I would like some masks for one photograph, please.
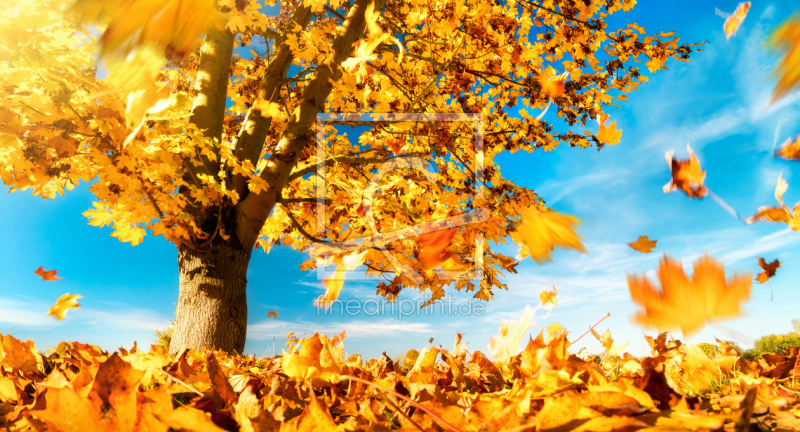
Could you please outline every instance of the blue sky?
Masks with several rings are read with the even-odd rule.
[[[623,131],[621,144],[598,150],[562,147],[550,153],[504,155],[496,159],[505,177],[536,191],[553,208],[582,219],[579,231],[590,254],[556,250],[553,263],[540,266],[528,258],[517,267],[519,273],[503,279],[509,288],[469,316],[425,312],[400,318],[392,313],[321,316],[311,302],[324,291],[314,272],[301,273],[299,266],[307,256],[282,247],[267,254],[255,250],[248,274],[249,325],[246,352],[264,356],[282,348],[286,333],[311,334],[315,331],[332,335],[346,329],[345,350],[372,357],[384,350],[391,356],[422,347],[431,339],[449,348],[460,331],[472,349],[487,351],[488,336],[498,333],[500,321],[520,316],[526,304],[536,306],[540,292],[556,284],[560,302],[547,318],[539,310],[533,332],[553,321],[561,322],[575,338],[609,311],[611,315],[597,329],[610,329],[617,343],[629,342],[628,352],[646,354],[644,334],[655,335],[630,323],[635,310],[627,287],[626,272],[652,276],[663,253],[681,260],[689,271],[693,261],[707,252],[725,264],[726,272],[757,272],[756,255],[783,262],[772,282],[774,302],[766,285],[755,284],[744,316],[704,330],[688,342],[713,342],[714,337],[729,339],[736,333],[741,344],[765,334],[791,331],[791,319],[800,317],[800,234],[776,223],[743,224],[710,199],[693,200],[680,193],[664,194],[661,189],[671,176],[663,153],[673,149],[678,158],[687,158],[685,143],[689,142],[707,171],[706,186],[746,217],[762,205],[775,205],[774,188],[780,172],[790,185],[784,198],[789,206],[800,200],[800,164],[772,157],[774,146],[800,133],[798,91],[769,107],[775,76],[771,75],[780,54],[765,49],[765,40],[782,20],[799,10],[795,1],[754,1],[748,16],[736,35],[727,42],[715,8],[732,13],[738,1],[682,1],[643,1],[630,13],[618,15],[611,23],[636,22],[652,33],[675,30],[684,42],[708,41],[689,63],[671,62],[618,109],[608,111]],[[92,196],[84,185],[51,202],[22,192],[0,195],[0,236],[6,243],[0,250],[0,333],[33,340],[41,351],[63,340],[97,344],[106,350],[153,343],[153,330],[165,327],[173,315],[178,286],[177,249],[160,237],[148,237],[135,248],[109,237],[110,229],[91,228],[81,213],[91,207]],[[79,310],[71,310],[63,322],[46,316],[48,307],[63,293],[83,294]],[[346,282],[340,299],[381,300],[375,296],[375,282]],[[643,234],[659,241],[653,254],[639,254],[625,245]],[[32,273],[39,266],[58,270],[63,280],[46,283]],[[599,353],[601,346],[588,336],[575,345]],[[450,290],[455,305],[470,301],[471,295]],[[404,291],[401,299],[416,300],[425,296]],[[271,310],[279,310],[278,320],[266,317]],[[506,251],[513,257],[517,249],[511,245]]]

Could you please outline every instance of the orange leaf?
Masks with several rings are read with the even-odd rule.
[[[43,267],[39,266],[34,273],[40,276],[45,281],[51,281],[63,279],[63,277],[56,277],[57,270],[52,270],[44,271]]]
[[[598,133],[596,135],[597,139],[602,143],[612,145],[618,144],[621,140],[622,130],[617,130],[616,125],[616,120],[607,126],[601,122]]]
[[[783,158],[789,160],[800,160],[800,136],[798,136],[793,144],[791,137],[783,143],[778,151],[776,151],[775,156]]]
[[[83,297],[80,295],[70,295],[68,293],[61,296],[54,305],[50,307],[49,311],[47,316],[54,316],[58,320],[63,320],[66,316],[67,311],[72,308],[79,308],[80,304],[76,300]]]
[[[705,177],[705,171],[701,169],[699,161],[687,143],[687,150],[690,156],[689,160],[681,161],[674,158],[672,151],[666,153],[666,157],[669,164],[672,175],[672,179],[663,188],[664,192],[668,193],[677,189],[684,191],[690,197],[702,198],[709,192],[703,185]]]
[[[800,79],[800,17],[793,17],[782,24],[772,35],[770,39],[770,45],[783,49],[788,48],[788,53],[782,60],[775,72],[779,75],[779,80],[773,92],[772,103],[784,96],[795,87]]]
[[[531,256],[539,265],[545,261],[551,261],[550,252],[556,247],[567,248],[587,253],[581,242],[581,238],[574,230],[574,226],[578,224],[579,220],[573,216],[565,215],[552,211],[542,212],[534,208],[528,208],[520,210],[521,221],[517,223],[515,231],[510,233],[511,238],[520,246],[520,257]]]
[[[781,266],[781,263],[776,259],[771,263],[767,263],[762,257],[757,257],[760,266],[764,271],[757,275],[757,279],[758,283],[763,283],[775,275],[777,268]]]
[[[707,255],[694,263],[694,273],[691,279],[684,273],[681,263],[664,256],[656,273],[661,285],[660,290],[646,277],[628,275],[628,283],[632,300],[645,309],[633,316],[635,322],[648,328],[655,328],[659,331],[681,329],[686,337],[696,333],[704,327],[707,322],[737,317],[742,314],[738,305],[749,297],[752,284],[750,274],[735,275],[726,282],[723,266]]]
[[[564,93],[565,85],[565,80],[568,75],[568,71],[558,76],[544,72],[540,75],[539,81],[543,93],[552,98],[559,97]]]
[[[440,267],[444,270],[464,270],[466,266],[455,254],[446,251],[457,232],[457,228],[451,228],[422,234],[414,238],[417,245],[418,251],[417,258],[424,269],[431,270],[436,267]]]
[[[554,284],[552,292],[546,290],[541,292],[539,298],[541,303],[546,306],[549,304],[551,309],[553,307],[557,304],[557,290]]]
[[[269,311],[268,314],[268,318],[270,317],[274,317],[277,321],[278,316],[278,312],[276,311]]]
[[[639,252],[646,253],[650,253],[656,246],[657,240],[651,240],[646,236],[640,236],[635,242],[627,243],[630,247]]]
[[[734,35],[742,23],[746,16],[752,3],[748,2],[743,2],[739,4],[733,14],[726,19],[723,26],[724,31],[728,40],[732,35]]]

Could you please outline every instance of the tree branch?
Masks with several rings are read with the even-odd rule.
[[[393,158],[394,157],[366,158],[349,155],[339,155],[337,156],[333,156],[325,160],[325,164],[335,162],[347,164],[362,164],[383,163]],[[291,173],[288,178],[287,182],[290,182],[305,175],[310,174],[315,172],[317,168],[317,164],[316,163],[304,167]],[[405,156],[423,156],[423,153],[415,153],[404,155]]]
[[[309,136],[315,123],[316,115],[324,110],[324,105],[334,86],[343,74],[341,63],[351,55],[354,44],[364,33],[366,27],[365,12],[372,0],[356,0],[347,15],[345,22],[340,26],[329,53],[320,65],[304,91],[300,103],[293,113],[274,151],[266,161],[266,165],[260,176],[269,186],[258,193],[251,193],[237,204],[237,236],[246,248],[254,245],[262,226],[280,196],[281,191],[287,182],[292,170],[297,163],[303,150],[311,140]],[[383,8],[384,0],[375,0],[375,9],[379,11]]]
[[[285,32],[276,42],[277,50],[267,66],[256,93],[257,98],[276,103],[280,98],[280,88],[285,80],[290,66],[294,59],[289,45],[285,43],[288,35],[298,26],[303,30],[308,24],[311,17],[311,8],[301,4],[297,8],[292,16]],[[241,161],[249,160],[255,167],[261,155],[263,145],[271,125],[271,117],[263,117],[258,109],[250,108],[247,112],[237,137],[234,140],[234,155]],[[247,185],[249,177],[240,175],[234,175],[232,183],[235,191],[243,198],[249,193]]]

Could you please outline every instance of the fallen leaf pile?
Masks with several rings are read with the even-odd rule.
[[[0,337],[0,430],[116,431],[356,431],[422,430],[475,431],[640,430],[800,430],[800,405],[791,384],[798,347],[783,355],[769,354],[756,361],[744,361],[723,341],[717,358],[708,358],[698,347],[671,340],[665,332],[655,338],[645,337],[652,350],[651,356],[635,358],[614,343],[608,332],[599,337],[607,351],[602,360],[568,353],[569,344],[564,333],[545,344],[541,331],[536,338],[529,338],[521,352],[494,363],[479,351],[468,352],[458,337],[454,351],[430,346],[393,360],[385,356],[365,362],[357,353],[345,358],[341,339],[315,334],[290,347],[289,352],[270,358],[238,357],[219,352],[185,351],[173,358],[163,348],[154,344],[147,353],[135,347],[108,353],[92,345],[64,342],[40,355],[32,341],[22,342],[7,334]]]

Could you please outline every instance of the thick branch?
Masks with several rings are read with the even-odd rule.
[[[280,196],[281,190],[287,182],[293,168],[301,156],[302,151],[311,140],[310,134],[315,123],[316,115],[323,110],[325,101],[342,74],[341,63],[350,56],[356,40],[363,36],[366,27],[365,16],[366,9],[371,0],[356,0],[348,13],[345,21],[339,29],[331,50],[327,57],[318,67],[312,79],[305,89],[299,105],[292,114],[283,134],[260,176],[269,186],[257,194],[251,193],[237,204],[238,221],[237,236],[245,246],[253,245],[266,219]],[[376,1],[375,10],[380,10],[383,6],[383,1]]]
[[[195,85],[197,93],[193,101],[191,120],[199,129],[204,131],[204,135],[221,141],[225,108],[234,40],[234,34],[226,29],[211,28],[207,32],[204,43],[201,48],[201,55]],[[219,157],[216,162],[211,163],[202,155],[203,164],[215,170],[207,174],[215,175],[219,167]]]
[[[294,60],[291,49],[286,42],[287,34],[298,28],[304,29],[309,23],[311,16],[311,8],[302,4],[296,9],[285,32],[276,44],[278,48],[267,67],[256,94],[258,99],[263,99],[276,103],[280,98],[280,88],[285,80],[290,66]],[[260,158],[264,142],[271,126],[271,117],[263,117],[258,109],[249,108],[234,144],[234,155],[241,161],[248,160],[255,166]],[[240,197],[245,197],[248,192],[247,184],[248,176],[234,175],[233,186]]]

